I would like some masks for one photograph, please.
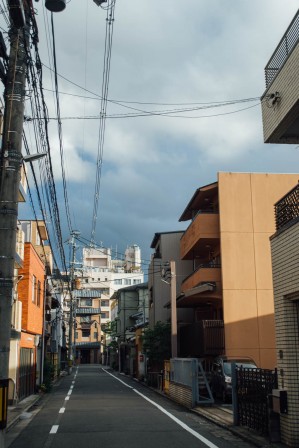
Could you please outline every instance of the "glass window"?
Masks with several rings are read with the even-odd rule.
[[[122,279],[114,279],[114,284],[117,285],[121,285],[122,283]]]
[[[91,316],[83,316],[80,318],[80,322],[83,323],[90,323],[91,321]]]
[[[88,298],[89,299],[81,299],[80,302],[80,306],[92,306],[92,299]]]
[[[90,337],[90,329],[83,329],[82,332],[82,337]]]
[[[125,286],[126,285],[131,285],[131,279],[124,279]]]
[[[98,339],[98,332],[94,332],[94,339]]]
[[[140,284],[141,282],[141,280],[139,279],[134,279],[133,282],[133,284]]]
[[[101,306],[105,307],[109,307],[109,300],[101,300]]]
[[[41,300],[41,283],[38,279],[37,286],[37,306],[39,306],[40,308]]]
[[[36,289],[37,285],[36,283],[36,279],[35,275],[32,275],[32,302],[35,303],[36,303]]]

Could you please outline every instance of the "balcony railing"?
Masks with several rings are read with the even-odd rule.
[[[299,40],[299,9],[296,14],[283,37],[274,52],[265,68],[265,72],[266,88],[270,87],[269,86],[275,78],[279,71],[298,42]]]
[[[291,221],[299,217],[299,183],[295,188],[288,193],[280,200],[275,204],[275,214],[276,230],[279,230]]]
[[[210,262],[199,264],[201,265],[197,266],[195,270],[185,278],[183,282],[186,282],[186,280],[193,276],[195,273],[202,269],[219,268],[221,268],[221,264],[220,262],[210,261]]]

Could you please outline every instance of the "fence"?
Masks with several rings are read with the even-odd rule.
[[[296,45],[299,39],[299,9],[292,21],[284,35],[270,59],[265,69],[266,88],[268,88],[271,83],[275,78],[277,74],[292,51]]]
[[[198,391],[198,360],[195,358],[174,358],[170,360],[170,375],[169,394],[171,398],[180,403],[190,408],[194,407],[198,399],[199,392]]]
[[[277,388],[277,370],[273,371],[264,369],[252,369],[240,367],[236,367],[235,371],[236,387],[236,401],[234,410],[237,424],[248,427],[262,434],[269,434],[269,405],[268,401],[269,397],[272,393],[272,390]]]

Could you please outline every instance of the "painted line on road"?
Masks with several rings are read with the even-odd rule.
[[[66,396],[64,400],[69,400],[70,398],[68,395],[67,398]]]
[[[60,425],[53,425],[50,431],[50,434],[56,434],[58,430],[59,426]]]
[[[71,384],[70,389],[73,389],[74,385],[72,385]]]
[[[131,386],[130,386],[123,381],[118,378],[114,375],[109,372],[103,368],[101,369],[111,376],[120,382],[127,387],[131,389],[135,389]]]
[[[72,389],[70,389],[67,394],[69,397],[72,393]]]
[[[75,381],[72,381],[72,384],[75,384]]]
[[[106,370],[102,368],[103,372],[104,371],[127,387],[131,389],[140,396],[149,402],[156,407],[162,412],[175,422],[184,429],[210,448],[219,448],[218,446],[214,444],[184,423],[161,406],[147,397],[137,390],[134,387],[130,386]]]
[[[165,409],[161,406],[150,399],[135,389],[133,389],[133,391],[156,407],[162,412],[175,422],[184,429],[198,439],[203,443],[210,448],[219,448],[218,446],[209,441],[209,440],[202,436],[180,420],[170,413]]]
[[[60,407],[59,413],[61,414],[65,412],[65,408],[63,406],[61,409]]]

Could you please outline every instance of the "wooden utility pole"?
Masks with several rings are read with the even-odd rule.
[[[17,219],[18,213],[18,200],[20,177],[20,170],[22,162],[22,152],[21,154],[24,114],[24,105],[27,61],[26,48],[28,44],[29,28],[25,22],[19,24],[14,22],[11,14],[10,45],[10,52],[5,91],[5,105],[3,133],[0,166],[0,379],[8,379],[11,325],[14,279],[14,262],[16,250]],[[0,448],[4,447],[4,429],[0,430]],[[9,0],[7,6],[14,7]]]

